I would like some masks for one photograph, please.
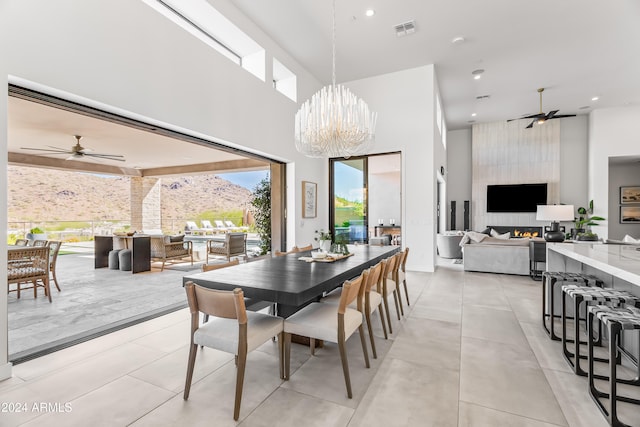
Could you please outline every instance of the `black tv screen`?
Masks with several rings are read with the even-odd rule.
[[[537,205],[547,205],[547,183],[540,183],[538,184],[491,185],[487,185],[487,212],[506,212],[510,213],[529,212],[537,212]]]

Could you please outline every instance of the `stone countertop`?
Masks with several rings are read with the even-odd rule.
[[[630,283],[640,286],[640,246],[630,245],[613,245],[598,243],[591,244],[583,243],[549,243],[547,246],[548,250],[565,256],[617,277]]]

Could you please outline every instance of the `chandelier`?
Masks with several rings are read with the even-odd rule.
[[[296,149],[307,157],[348,157],[365,154],[371,146],[375,138],[375,130],[377,114],[369,111],[367,104],[356,96],[347,88],[341,85],[336,85],[336,43],[335,0],[333,0],[332,68],[332,85],[324,87],[303,104],[295,115],[295,137]]]

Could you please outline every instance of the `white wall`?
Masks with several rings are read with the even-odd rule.
[[[618,194],[609,194],[609,157],[630,156],[640,156],[640,128],[637,121],[640,116],[640,106],[625,107],[594,110],[590,115],[589,122],[588,152],[589,170],[588,198],[594,200],[594,213],[607,219],[591,229],[602,238],[609,238],[608,229],[610,221],[617,221],[618,212],[609,212],[609,197],[618,197]]]
[[[620,240],[627,235],[640,239],[640,223],[620,223],[620,186],[640,186],[640,164],[637,159],[621,164],[609,161],[609,195],[608,210],[609,214],[608,221],[608,237],[611,239]],[[627,206],[640,206],[640,204],[628,204]]]
[[[436,174],[434,165],[446,164],[446,155],[440,142],[435,142],[434,134],[438,132],[435,128],[435,93],[437,86],[434,67],[430,65],[350,82],[345,84],[359,97],[367,102],[371,110],[378,112],[376,139],[372,152],[379,153],[400,151],[402,155],[402,199],[403,207],[402,230],[403,246],[411,247],[411,254],[407,262],[409,269],[419,271],[433,271],[435,264],[435,238]]]
[[[288,201],[288,215],[295,226],[287,230],[289,244],[312,242],[315,229],[328,227],[327,162],[298,155],[294,148],[293,123],[298,105],[272,88],[271,78],[261,81],[195,38],[140,1],[118,0],[81,2],[73,0],[50,2],[31,0],[1,1],[0,35],[3,45],[0,72],[0,170],[6,175],[7,155],[7,96],[6,81],[15,82],[76,101],[266,155],[296,166],[289,169],[288,184],[295,186]],[[306,100],[322,85],[272,41],[254,24],[240,13],[229,0],[211,0],[212,4],[267,50],[267,78],[271,73],[271,59],[274,55],[297,76],[299,100]],[[303,179],[319,183],[318,218],[301,220],[300,183]],[[0,369],[6,360],[7,307],[5,291],[0,293]],[[0,185],[0,224],[6,225],[6,188]],[[0,266],[6,254],[5,226],[1,226]]]
[[[463,230],[464,226],[464,200],[472,201],[472,168],[471,145],[471,129],[463,129],[448,132],[447,143],[447,164],[445,167],[445,171],[447,191],[447,205],[445,208],[447,215],[447,229],[450,229],[450,209],[451,201],[456,201],[456,230]]]
[[[588,152],[588,116],[584,115],[576,117],[556,120],[560,126],[560,141],[559,180],[557,184],[559,191],[559,202],[566,204],[572,204],[577,206],[587,206],[588,170],[587,156]],[[462,229],[462,200],[471,200],[472,177],[471,173],[472,151],[472,136],[470,130],[460,130],[448,132],[448,171],[447,175],[448,201],[457,199],[457,228]],[[512,225],[526,225],[539,226],[543,225],[535,220],[535,214],[519,214],[524,223]],[[472,218],[471,228],[475,230],[484,229],[485,224],[475,224]],[[564,224],[568,230],[573,225],[569,222]],[[536,167],[536,162],[532,161],[530,167]],[[502,134],[495,137],[504,138]],[[507,151],[507,156],[512,155]],[[497,223],[491,225],[502,225]]]
[[[7,102],[8,90],[6,61],[0,59],[0,178],[0,182],[7,183]],[[4,286],[0,291],[0,381],[11,376],[11,366],[8,362],[8,327],[7,292]],[[6,184],[0,184],[0,266],[7,266],[7,252],[6,248],[7,236],[7,188]],[[0,284],[7,284],[7,268],[0,268]],[[6,48],[5,43],[10,40],[0,34],[0,52],[5,52]],[[2,16],[6,16],[4,2],[0,2],[0,29],[3,25],[3,21]]]

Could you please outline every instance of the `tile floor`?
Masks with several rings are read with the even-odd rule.
[[[560,355],[560,343],[549,341],[539,323],[540,283],[525,277],[462,272],[459,266],[439,267],[435,273],[409,273],[411,305],[400,323],[394,318],[394,333],[390,340],[377,339],[378,359],[372,361],[371,369],[365,369],[358,337],[354,335],[347,343],[354,399],[347,399],[336,345],[328,344],[310,357],[307,347],[293,345],[291,380],[285,383],[278,378],[277,344],[270,341],[249,355],[240,418],[236,424],[232,417],[235,371],[233,356],[206,348],[198,354],[190,400],[182,399],[187,358],[189,320],[187,310],[181,310],[13,367],[14,378],[0,382],[1,426],[234,426],[511,426],[604,426],[608,425],[587,394],[586,379],[573,375]],[[622,416],[633,425],[640,426],[640,408],[624,407]],[[383,336],[378,322],[374,322],[377,337]]]

